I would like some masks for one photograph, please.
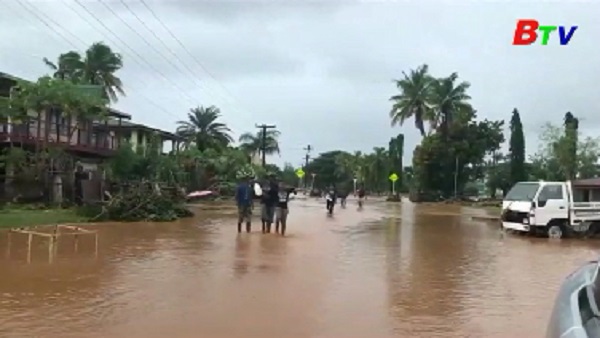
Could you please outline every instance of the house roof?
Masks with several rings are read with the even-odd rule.
[[[600,188],[600,178],[588,178],[590,179],[586,179],[574,180],[571,182],[572,186],[577,187],[595,187]]]
[[[119,124],[119,121],[115,119],[107,119],[106,123],[109,129],[139,130],[143,130],[148,131],[155,132],[166,138],[174,140],[181,140],[181,137],[173,133],[167,131],[141,124],[128,121],[121,121]],[[104,127],[104,122],[98,122],[96,127]]]
[[[24,81],[24,79],[22,79],[13,75],[7,73],[1,72],[0,73],[0,78],[9,79],[9,80],[18,81]]]

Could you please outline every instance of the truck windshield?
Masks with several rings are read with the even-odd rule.
[[[518,183],[513,186],[504,198],[504,200],[509,201],[532,201],[535,195],[539,188],[539,183],[533,183]]]

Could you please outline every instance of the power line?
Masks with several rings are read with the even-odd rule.
[[[179,67],[175,64],[159,50],[134,28],[125,20],[120,16],[109,6],[102,0],[98,0],[99,4],[100,3],[106,8],[120,21],[128,28],[133,32],[149,47],[154,51],[168,63],[173,66],[176,70],[181,71]],[[75,0],[78,1],[80,0]],[[191,77],[194,78],[196,77]]]
[[[68,8],[80,18],[87,23],[90,27],[96,31],[105,39],[110,43],[116,46],[120,46],[112,40],[106,37],[102,33],[98,28],[94,26],[70,5],[64,3]],[[166,114],[178,118],[175,114],[166,109],[155,101],[142,92],[137,92],[140,95],[148,102],[152,105]],[[139,58],[148,63],[148,65],[151,71],[158,72],[157,70],[142,57],[138,55]],[[106,29],[111,33],[110,29],[103,24],[102,21],[99,21],[104,27]],[[139,60],[137,63],[134,57],[132,60],[140,65]],[[132,92],[136,92],[133,88],[129,88]],[[121,41],[124,45],[126,46],[128,45]],[[86,9],[84,6],[84,10]]]
[[[153,67],[151,63],[150,63],[135,50],[131,47],[109,28],[94,14],[84,5],[78,0],[74,0],[77,5],[79,6],[85,11],[97,22],[104,28],[113,36],[122,43],[125,47],[146,64],[147,67],[159,74],[162,79],[168,82],[185,97],[189,100],[191,104],[195,104],[196,100],[190,96],[181,88],[174,82],[169,79],[163,72]],[[113,11],[102,2],[101,3],[111,11]],[[82,18],[86,22],[88,21]],[[122,20],[123,20],[119,17],[118,18]]]
[[[35,16],[39,20],[47,27],[53,31],[71,46],[78,49],[77,44],[67,38],[54,28],[58,27],[62,29],[67,32],[70,32],[61,25],[52,19],[47,16],[43,16],[39,14],[33,9],[24,5],[20,0],[17,0],[18,3],[31,14]],[[168,114],[174,115],[166,110],[155,102],[147,97],[142,93],[138,93],[147,99],[150,103]],[[86,42],[79,38],[73,34],[71,35],[75,36],[78,41],[82,42],[82,44],[86,45]],[[55,25],[48,25],[44,17],[49,21]],[[135,92],[134,88],[130,88],[131,92]],[[71,8],[69,9],[73,10],[78,16],[79,14]],[[26,22],[27,18],[23,17]]]
[[[212,74],[208,70],[189,50],[182,42],[172,31],[158,16],[146,2],[145,0],[139,0],[143,5],[159,23],[178,44],[190,57],[196,64],[199,67],[221,87],[227,95],[228,95],[233,99],[239,102],[231,92]]]
[[[46,16],[46,19],[52,23],[52,25],[47,22],[43,17],[39,15],[36,11],[31,8],[29,4],[25,5],[26,2],[22,2],[21,0],[16,0],[17,4],[18,4],[27,11],[33,15],[43,24],[48,28],[54,32],[69,44],[75,47],[76,43],[74,43],[54,27],[59,27],[61,28],[76,38],[74,39],[78,41],[85,45],[87,45],[85,41],[71,33],[59,24],[50,18]]]
[[[203,87],[203,82],[196,78],[193,70],[188,67],[186,63],[170,48],[158,34],[147,25],[145,21],[140,18],[131,8],[124,0],[120,0],[120,2],[144,27],[148,31],[164,46],[166,50],[168,50],[171,55],[188,71],[192,78],[192,79],[197,81],[199,87]]]

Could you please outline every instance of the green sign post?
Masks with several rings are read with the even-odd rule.
[[[396,173],[392,173],[388,178],[392,183],[392,195],[395,196],[395,186],[396,182],[399,178],[397,174]]]

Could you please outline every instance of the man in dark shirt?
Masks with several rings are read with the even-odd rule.
[[[263,189],[263,196],[261,200],[262,208],[262,213],[263,233],[270,233],[272,224],[274,220],[275,209],[279,200],[279,186],[277,181],[274,175],[269,175],[269,180]]]
[[[239,183],[236,189],[235,197],[238,209],[238,233],[242,232],[241,231],[242,222],[246,222],[246,231],[249,232],[251,231],[252,203],[253,193],[249,178],[245,176]]]
[[[289,213],[289,209],[288,205],[290,194],[297,195],[296,189],[292,187],[286,188],[280,183],[279,192],[279,198],[276,211],[275,219],[275,223],[276,227],[275,229],[276,233],[279,233],[280,223],[281,225],[281,235],[284,236],[286,231],[287,217]]]

